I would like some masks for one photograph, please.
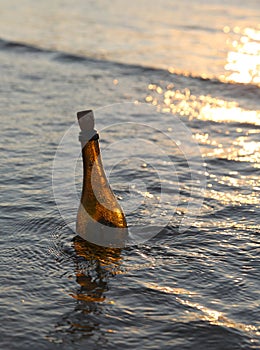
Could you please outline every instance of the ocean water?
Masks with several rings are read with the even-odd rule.
[[[0,130],[1,164],[0,170],[1,276],[0,349],[122,349],[260,349],[259,293],[260,173],[260,50],[259,1],[168,1],[82,1],[49,1],[0,1],[1,126]],[[134,241],[123,249],[96,247],[78,238],[73,230],[81,187],[82,176],[76,111],[90,108],[94,109],[104,165],[110,182],[125,212]],[[146,228],[146,236],[138,236],[138,227]]]

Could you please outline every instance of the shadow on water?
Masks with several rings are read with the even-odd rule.
[[[76,284],[72,291],[68,294],[75,299],[74,309],[62,315],[54,327],[54,331],[48,336],[48,340],[53,343],[74,344],[80,343],[81,345],[86,342],[93,347],[98,344],[103,346],[107,342],[106,337],[106,331],[101,329],[100,321],[105,315],[108,304],[106,301],[106,293],[109,289],[109,279],[115,275],[122,262],[121,249],[117,248],[109,248],[101,247],[83,240],[81,237],[77,236],[73,238],[73,247],[75,251],[74,262],[74,273]]]

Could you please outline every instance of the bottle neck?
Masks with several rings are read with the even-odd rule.
[[[99,136],[96,132],[93,137],[86,142],[82,141],[82,151],[83,165],[89,165],[96,161],[100,155],[99,141]]]
[[[82,149],[83,167],[83,181],[82,198],[95,200],[95,195],[93,189],[94,184],[95,186],[96,181],[105,178],[103,168],[101,162],[100,155],[99,140],[98,142],[99,137],[96,133],[93,138],[86,143]],[[98,177],[97,179],[97,175],[99,175]]]

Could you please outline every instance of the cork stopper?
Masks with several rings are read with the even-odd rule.
[[[81,111],[77,113],[77,116],[80,128],[83,131],[90,131],[94,130],[94,124],[95,124],[93,111],[91,110],[84,110],[86,111]]]
[[[77,114],[78,122],[81,130],[79,134],[79,141],[81,142],[82,148],[84,147],[86,143],[95,137],[95,140],[99,138],[97,131],[94,128],[95,121],[94,119],[94,115],[92,110],[87,110],[83,111],[79,111]]]

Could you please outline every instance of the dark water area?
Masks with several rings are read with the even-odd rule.
[[[0,348],[4,350],[26,349],[122,349],[260,349],[259,291],[260,287],[259,256],[260,210],[259,202],[260,184],[260,92],[257,80],[244,83],[223,78],[210,72],[205,76],[193,71],[166,69],[152,65],[116,61],[113,57],[99,57],[61,48],[45,47],[26,41],[8,39],[7,35],[0,40],[1,86],[0,104],[1,108],[0,223],[1,264],[0,305],[1,334]],[[105,169],[111,169],[109,180],[124,209],[130,227],[142,225],[159,229],[146,240],[120,249],[96,247],[76,236],[70,225],[75,218],[78,202],[70,193],[70,165],[67,160],[74,157],[76,165],[73,181],[79,196],[82,178],[76,112],[86,108],[94,108]],[[64,158],[64,171],[60,176],[64,200],[59,208],[53,185],[54,169],[60,142],[68,130],[72,130]],[[187,216],[189,220],[186,229],[182,229]]]

